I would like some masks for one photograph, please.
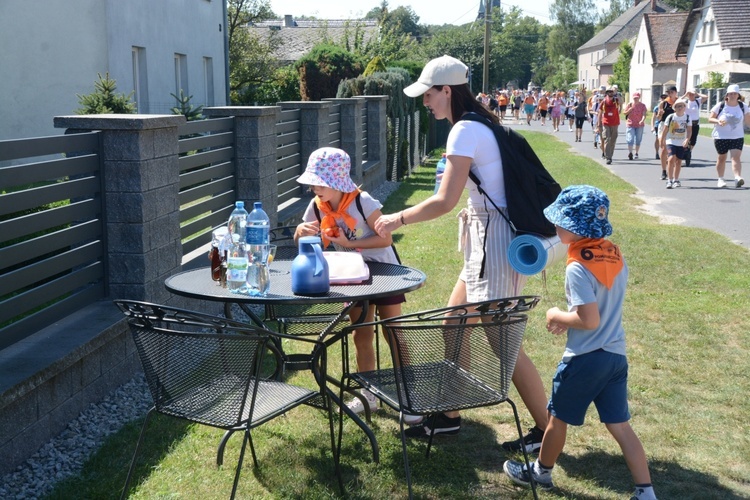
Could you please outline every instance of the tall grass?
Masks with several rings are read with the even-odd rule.
[[[699,499],[750,498],[750,428],[746,420],[750,410],[750,320],[746,312],[750,309],[750,254],[726,238],[706,230],[662,224],[639,210],[634,188],[593,161],[570,153],[564,144],[544,133],[525,133],[532,145],[561,185],[588,183],[604,189],[611,198],[612,239],[620,245],[631,270],[624,315],[630,365],[629,396],[633,427],[642,440],[649,459],[655,488],[660,498]],[[507,405],[465,412],[460,436],[436,440],[429,461],[424,456],[426,442],[412,441],[409,448],[416,497],[423,498],[530,498],[530,492],[513,486],[502,474],[502,462],[509,457],[498,444],[515,436],[512,414]],[[324,413],[303,407],[254,431],[260,467],[246,460],[239,487],[240,498],[334,498],[340,496],[333,474]],[[157,418],[148,435],[132,498],[223,498],[230,492],[240,439],[229,442],[223,468],[215,467],[215,450],[222,432],[200,426],[187,426],[166,418]],[[626,499],[633,490],[630,476],[615,441],[609,436],[592,407],[584,426],[570,429],[567,445],[554,471],[557,490],[541,495],[545,498]],[[382,410],[373,417],[371,426],[380,444],[380,464],[373,463],[367,440],[348,419],[344,424],[343,471],[348,497],[368,499],[404,497],[406,490],[396,415]],[[445,305],[460,270],[460,255],[456,250],[456,220],[451,214],[432,222],[404,226],[395,239],[405,264],[422,269],[429,276],[425,287],[408,295],[404,313]],[[59,484],[49,498],[111,498],[119,495],[141,422],[134,422],[112,437],[87,464],[79,476]],[[564,346],[564,338],[550,335],[543,326],[546,307],[565,305],[563,262],[546,272],[546,281],[539,276],[530,278],[524,293],[543,295],[542,304],[531,313],[524,346],[538,367],[547,390]],[[417,203],[433,192],[434,159],[411,176],[385,204],[387,214]],[[517,394],[513,393],[525,427],[533,424]]]

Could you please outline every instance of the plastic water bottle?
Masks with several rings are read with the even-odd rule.
[[[434,193],[437,193],[439,189],[446,166],[446,162],[447,162],[445,153],[443,153],[441,158],[438,162],[436,168],[436,173]]]
[[[234,210],[230,215],[227,226],[228,228],[228,235],[231,242],[228,252],[226,264],[227,266],[227,287],[231,290],[238,290],[245,286],[247,271],[247,254],[245,245],[246,235],[246,219],[248,214],[244,207],[244,202],[240,201],[236,201]]]
[[[270,287],[270,275],[267,261],[269,252],[270,236],[270,219],[262,207],[262,202],[255,202],[253,210],[247,215],[247,236],[246,238],[249,264],[247,278],[247,291],[252,295],[265,295]]]
[[[233,241],[233,235],[237,234],[243,243],[246,239],[246,223],[248,212],[245,210],[243,201],[235,201],[235,208],[230,215],[227,226],[229,235],[229,241]]]
[[[229,251],[227,262],[227,289],[236,291],[241,289],[246,285],[248,265],[248,260],[244,242],[237,233],[232,235],[232,245]]]

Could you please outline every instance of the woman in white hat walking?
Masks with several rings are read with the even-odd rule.
[[[741,156],[744,145],[744,125],[750,126],[750,108],[740,100],[739,87],[736,83],[728,86],[724,102],[718,104],[711,109],[709,123],[715,124],[712,134],[717,155],[716,169],[718,177],[717,185],[720,189],[727,186],[724,177],[727,155],[730,155],[734,177],[735,187],[740,189],[744,184],[744,180],[741,176]]]

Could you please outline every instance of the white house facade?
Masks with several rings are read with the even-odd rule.
[[[637,92],[641,92],[641,102],[646,103],[647,107],[652,101],[652,95],[653,71],[654,57],[651,48],[646,26],[645,15],[641,22],[640,28],[634,46],[630,69],[630,83],[629,87],[631,94]]]
[[[630,68],[630,92],[640,91],[642,102],[649,106],[655,105],[660,94],[664,92],[671,86],[676,86],[681,94],[686,88],[685,82],[686,66],[685,58],[676,56],[677,47],[688,16],[686,12],[674,13],[648,13],[643,16],[639,32],[634,45],[634,50]]]
[[[690,22],[681,40],[679,50],[686,52],[689,61],[688,72],[688,81],[691,85],[696,86],[707,79],[709,70],[723,73],[725,80],[734,83],[750,81],[750,28],[748,24],[748,15],[750,15],[750,3],[745,0],[695,0]]]
[[[0,4],[0,48],[0,67],[4,76],[0,80],[0,105],[4,111],[0,123],[0,139],[53,135],[64,132],[53,127],[52,120],[55,115],[71,115],[79,106],[77,95],[92,93],[98,73],[117,80],[117,93],[133,93],[139,113],[154,114],[171,113],[169,109],[177,104],[171,93],[193,95],[192,105],[226,105],[224,4],[219,0],[46,0],[40,3],[21,0],[3,0]]]

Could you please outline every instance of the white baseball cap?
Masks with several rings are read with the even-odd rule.
[[[459,85],[468,83],[468,67],[459,60],[447,55],[433,59],[426,64],[420,75],[418,81],[409,86],[404,89],[405,94],[410,97],[417,97],[423,94],[432,87],[436,85]]]
[[[739,85],[735,84],[732,84],[727,87],[726,93],[739,93],[740,91]]]

